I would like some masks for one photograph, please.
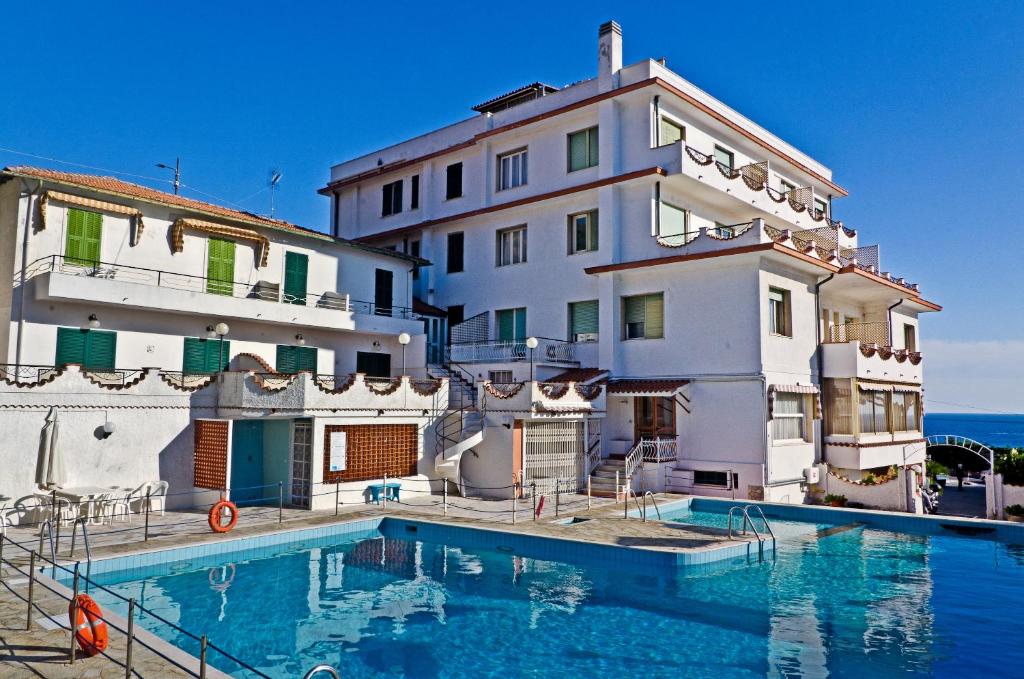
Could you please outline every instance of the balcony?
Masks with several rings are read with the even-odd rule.
[[[519,412],[537,416],[568,415],[580,416],[605,411],[605,390],[603,385],[586,385],[573,382],[546,383],[537,381],[504,383],[488,381],[478,383],[479,394],[478,403],[486,403],[487,410]]]
[[[422,332],[422,326],[412,308],[393,306],[387,307],[353,299],[336,291],[311,292],[302,297],[293,297],[282,292],[279,283],[265,281],[247,282],[213,280],[204,277],[159,270],[101,262],[82,264],[54,255],[37,260],[27,267],[27,276],[35,285],[35,298],[41,301],[84,301],[142,309],[198,314],[207,317],[243,318],[264,322],[316,328],[397,334],[404,331],[416,333]]]
[[[454,363],[502,363],[532,361],[541,364],[574,364],[578,362],[576,355],[576,344],[572,342],[543,338],[538,338],[538,348],[531,350],[526,344],[526,340],[494,340],[467,342],[453,342],[447,349],[447,361]]]
[[[888,347],[888,338],[886,334],[885,345],[863,342],[859,339],[855,338],[845,342],[830,342],[822,345],[823,357],[823,376],[827,378],[855,378],[873,380],[921,384],[923,377],[921,352],[909,352],[902,350],[894,350]],[[838,326],[836,331],[850,326]]]
[[[891,345],[889,326],[888,322],[872,322],[870,323],[851,323],[831,326],[829,330],[829,336],[825,342],[830,343],[843,343],[856,341],[865,344],[872,344],[883,347]]]

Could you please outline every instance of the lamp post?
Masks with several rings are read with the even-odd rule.
[[[224,337],[229,331],[229,326],[223,322],[219,322],[214,327],[214,332],[219,338],[219,348],[218,372],[223,372],[224,363],[223,358],[223,347]]]
[[[167,164],[161,163],[156,164],[156,167],[169,170],[173,170],[174,176],[173,186],[175,195],[179,195],[180,183],[180,158],[176,158],[175,164],[173,168]]]
[[[536,337],[532,336],[526,339],[525,343],[530,352],[530,382],[534,381],[534,351],[538,346],[539,343]]]
[[[402,376],[406,376],[406,348],[411,340],[411,336],[405,332],[401,332],[398,337],[398,341],[402,347]]]

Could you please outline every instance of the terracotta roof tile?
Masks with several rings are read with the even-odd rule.
[[[571,368],[544,381],[551,383],[567,383],[571,382],[582,383],[586,383],[606,375],[608,371],[600,368]]]
[[[671,394],[690,382],[686,379],[675,379],[619,378],[609,381],[607,388],[607,394],[627,394],[644,395]]]

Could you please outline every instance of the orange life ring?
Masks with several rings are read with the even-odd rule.
[[[74,601],[69,604],[69,620],[75,631],[75,637],[83,653],[89,658],[107,649],[109,641],[107,626],[102,617],[102,610],[96,601],[86,594],[79,594]],[[77,620],[72,618],[73,611]]]
[[[236,525],[238,518],[238,510],[236,505],[229,500],[220,500],[211,507],[208,516],[208,522],[212,530],[217,533],[225,533],[229,531]],[[230,521],[226,524],[222,524],[221,519],[222,511],[226,509],[230,511]]]

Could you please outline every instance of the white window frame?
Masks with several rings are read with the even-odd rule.
[[[598,220],[598,212],[596,209],[571,214],[568,216],[569,240],[569,255],[591,252],[595,252],[598,250],[599,242],[598,234],[594,233],[592,229],[597,228]],[[585,235],[586,246],[581,249],[577,249],[577,230],[579,226],[577,222],[581,217],[584,221],[583,226],[586,236]]]
[[[497,155],[496,166],[496,190],[501,191],[514,188],[528,184],[528,148],[525,147]]]
[[[793,338],[792,321],[792,310],[791,291],[771,285],[768,292],[769,327],[768,331],[772,336]],[[775,308],[781,304],[783,328],[778,328],[778,315]]]
[[[513,371],[509,370],[490,370],[488,373],[488,380],[493,383],[500,384],[509,384],[514,382],[514,378]]]
[[[528,259],[528,250],[527,225],[520,225],[514,227],[503,229],[496,232],[496,267],[501,267],[527,263]]]
[[[663,112],[656,119],[657,130],[656,131],[658,147],[671,145],[677,143],[686,143],[686,125],[681,121]],[[663,138],[661,131],[661,126],[663,121],[680,130],[680,139],[673,142],[666,142]]]
[[[727,166],[731,170],[735,169],[736,156],[735,152],[719,144],[715,144],[713,156],[716,162]],[[719,158],[719,152],[727,155],[730,161],[728,164],[722,162]]]
[[[811,434],[812,428],[807,418],[809,397],[805,394],[782,392],[774,394],[775,406],[782,400],[795,399],[800,405],[800,413],[782,413],[777,407],[773,407],[772,418],[772,438],[775,443],[789,443],[812,442]],[[785,420],[800,420],[800,436],[795,438],[779,438],[776,423]]]

